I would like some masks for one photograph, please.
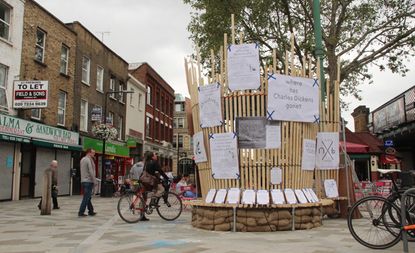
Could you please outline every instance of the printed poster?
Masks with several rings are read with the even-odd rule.
[[[221,94],[221,87],[218,82],[217,83],[204,86],[199,86],[199,98],[200,118],[201,126],[202,128],[218,126],[222,125],[223,118],[222,117]]]
[[[265,131],[266,131],[266,148],[269,149],[276,149],[281,147],[281,131],[280,122],[276,121],[272,121],[268,120],[267,123]]]
[[[230,204],[238,204],[240,201],[240,196],[241,190],[238,188],[231,188],[228,190],[227,199],[227,203]]]
[[[215,197],[216,191],[215,189],[210,189],[207,194],[205,201],[207,203],[212,203]]]
[[[333,179],[326,179],[328,180],[324,180],[324,185],[326,196],[326,197],[330,198],[334,198],[339,197],[339,194],[337,184],[335,180]]]
[[[281,133],[280,122],[278,121],[267,120],[266,117],[236,117],[236,130],[238,134],[238,148],[243,149],[255,149],[264,148],[269,149],[276,148],[280,148],[281,144]]]
[[[316,161],[316,156],[315,152],[316,148],[316,142],[315,140],[307,139],[303,139],[303,149],[301,166],[302,170],[314,170]]]
[[[196,163],[206,162],[207,160],[206,149],[205,149],[203,132],[201,131],[196,133],[195,133],[193,137],[193,148],[195,160],[195,164]]]
[[[319,87],[316,80],[309,78],[288,76],[286,75],[272,74],[268,80],[268,95],[267,99],[268,103],[267,108],[269,118],[273,120],[307,122],[317,122],[319,118]]]
[[[258,190],[257,193],[257,204],[262,205],[268,205],[270,203],[269,192],[268,190]]]
[[[211,134],[209,138],[210,140],[211,161],[212,167],[212,177],[215,179],[238,179],[240,174],[239,173],[239,165],[237,143],[237,138],[236,134],[232,133],[219,133],[215,134]]]
[[[255,202],[256,194],[254,190],[245,190],[243,193],[242,200],[242,204],[255,204]]]
[[[225,189],[219,189],[216,194],[215,198],[214,203],[219,204],[223,204],[225,201],[226,196],[227,192],[227,190]]]
[[[273,203],[274,204],[285,204],[285,200],[284,195],[282,191],[283,190],[277,189],[272,189],[271,191],[271,195]]]
[[[227,58],[228,68],[228,77],[229,89],[232,91],[239,90],[254,89],[258,89],[260,86],[260,73],[259,50],[257,44],[242,44],[240,45],[229,45],[228,50]]]
[[[273,167],[271,170],[271,184],[276,185],[281,184],[282,180],[282,172],[281,168],[277,167]]]
[[[321,170],[330,169],[339,169],[339,132],[319,132],[317,135],[316,161],[316,168]]]

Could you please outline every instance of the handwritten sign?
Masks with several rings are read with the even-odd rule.
[[[194,134],[193,139],[193,148],[195,160],[195,163],[207,162],[207,158],[204,142],[203,132],[198,132]]]
[[[327,179],[325,180],[324,181],[324,185],[326,196],[326,197],[330,198],[334,198],[339,197],[339,194],[336,181],[333,179]]]
[[[304,191],[299,190],[301,189],[297,189],[295,190],[295,194],[297,197],[298,201],[302,204],[308,203],[307,199],[303,192]]]
[[[241,192],[239,188],[231,188],[228,190],[227,199],[227,203],[230,204],[238,204],[240,201],[240,194]]]
[[[237,145],[237,136],[233,133],[220,133],[216,134],[210,134],[210,149],[211,153],[212,173],[212,177],[216,179],[235,179],[239,178],[239,165]]]
[[[282,191],[283,190],[277,189],[273,189],[272,191],[271,189],[271,194],[272,200],[274,204],[285,204],[285,200],[284,195]]]
[[[297,204],[297,199],[293,190],[288,188],[286,189],[284,189],[284,193],[288,204]]]
[[[269,196],[269,192],[266,190],[258,190],[257,193],[257,204],[262,205],[268,205],[270,202]]]
[[[314,170],[315,166],[315,159],[316,161],[315,155],[316,141],[314,140],[309,139],[305,139],[303,140],[302,159],[301,166],[302,170]]]
[[[319,202],[319,200],[316,194],[313,189],[309,188],[307,189],[310,194],[312,197],[314,201],[315,202]]]
[[[267,123],[265,131],[266,133],[266,148],[269,149],[275,149],[280,148],[281,144],[281,131],[280,122],[278,121],[272,121],[268,120]]]
[[[226,196],[227,194],[227,190],[225,189],[219,189],[216,194],[215,199],[215,203],[220,204],[224,203],[225,201]]]
[[[215,189],[210,189],[208,192],[207,197],[206,195],[205,202],[208,203],[212,203],[215,197],[216,191]]]
[[[281,184],[282,180],[282,172],[281,168],[277,167],[273,167],[275,168],[272,168],[270,174],[271,172],[271,184],[272,184],[276,185]]]
[[[316,161],[316,168],[321,170],[330,169],[339,169],[339,132],[318,132],[317,135]]]
[[[315,202],[312,196],[308,190],[309,189],[302,189],[302,191],[307,199],[308,201],[308,202],[312,203]]]
[[[199,86],[199,98],[200,118],[201,126],[202,128],[218,126],[222,125],[222,121],[223,121],[222,117],[221,94],[221,87],[218,83],[216,84],[212,84],[204,86]]]
[[[243,193],[242,199],[242,203],[245,204],[255,204],[255,199],[256,195],[254,190],[245,190]]]
[[[275,74],[269,76],[268,82],[269,86],[267,101],[268,101],[267,109],[269,117],[274,120],[294,121],[305,122],[316,122],[319,117],[319,87],[314,79]]]
[[[259,51],[259,47],[255,44],[243,44],[239,45],[229,45],[228,50],[227,58],[228,68],[228,77],[229,89],[232,91],[237,90],[254,89],[258,89],[260,85],[260,74]]]

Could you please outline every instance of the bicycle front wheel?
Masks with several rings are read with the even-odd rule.
[[[396,224],[395,217],[400,217],[399,212],[400,212],[396,205],[388,201],[384,198],[376,196],[370,196],[361,199],[354,204],[350,210],[348,216],[348,228],[354,238],[361,244],[369,248],[376,249],[386,249],[392,247],[400,241],[401,237],[401,231],[400,224]],[[355,212],[359,213],[361,218],[353,219],[353,215]]]
[[[179,196],[172,192],[168,192],[158,199],[157,206],[158,206],[156,210],[161,218],[168,221],[172,221],[178,218],[180,215],[182,211],[182,202]]]
[[[133,193],[127,193],[120,198],[118,202],[117,209],[119,215],[125,222],[130,223],[136,223],[143,217],[145,208],[145,203],[142,197],[138,196]]]

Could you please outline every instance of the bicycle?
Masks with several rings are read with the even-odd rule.
[[[119,215],[125,222],[130,223],[137,223],[143,216],[145,212],[148,215],[152,214],[155,209],[159,216],[163,219],[167,221],[172,221],[178,218],[182,212],[182,202],[179,196],[173,192],[169,191],[171,182],[168,179],[162,182],[165,190],[161,197],[152,196],[150,203],[147,204],[148,196],[152,191],[146,191],[144,186],[139,182],[137,186],[135,191],[130,190],[125,193],[118,201],[117,210]]]
[[[361,199],[354,204],[349,211],[347,220],[349,230],[354,238],[361,244],[372,249],[385,249],[393,246],[401,240],[402,231],[406,231],[410,238],[415,238],[414,230],[410,229],[404,229],[401,223],[400,206],[400,200],[403,192],[407,189],[399,188],[396,183],[392,178],[392,189],[391,193],[387,198],[379,196],[368,196]],[[415,204],[415,195],[411,195],[407,200],[406,218],[408,224],[414,224]],[[398,171],[396,170],[379,170],[381,173],[389,176],[390,173]],[[361,216],[357,219],[352,219],[356,216]]]

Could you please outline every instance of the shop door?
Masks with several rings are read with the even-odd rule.
[[[33,149],[31,145],[23,144],[22,143],[21,150],[22,157],[21,160],[21,171],[20,194],[20,198],[24,198],[33,197],[34,185],[34,154],[35,150]]]
[[[34,197],[41,197],[42,193],[43,185],[43,175],[45,170],[49,167],[52,160],[55,160],[55,150],[42,148],[37,146],[36,150],[36,154],[35,181],[35,186]]]
[[[58,162],[58,177],[59,195],[69,195],[70,193],[70,184],[72,161],[71,155],[71,151],[57,150],[56,155],[56,159]]]
[[[13,143],[1,142],[0,147],[0,200],[10,200],[12,197],[12,190],[14,159],[14,148],[15,144]]]

